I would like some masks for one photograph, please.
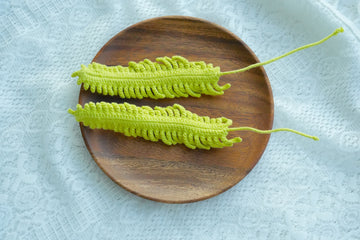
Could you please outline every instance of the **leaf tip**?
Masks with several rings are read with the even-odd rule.
[[[75,111],[70,108],[68,109],[68,113],[69,113],[73,115],[75,114]]]

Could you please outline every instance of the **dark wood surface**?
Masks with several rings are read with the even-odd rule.
[[[144,198],[167,203],[184,203],[202,200],[218,195],[236,184],[248,174],[259,160],[268,142],[269,135],[263,135],[247,132],[230,132],[229,137],[239,136],[243,137],[243,142],[222,149],[200,150],[191,150],[182,145],[168,146],[159,141],[155,143],[139,138],[126,137],[119,133],[98,129],[92,130],[80,124],[82,134],[87,147],[92,156],[100,168],[114,181],[127,190]],[[227,30],[215,24],[196,18],[176,16],[170,16],[146,20],[136,24],[122,31],[110,40],[98,53],[92,61],[108,65],[127,65],[129,61],[138,61],[148,58],[154,62],[156,57],[165,56],[181,55],[191,61],[204,61],[221,67],[221,71],[227,71],[241,68],[258,61],[253,52],[237,37]],[[232,87],[221,96],[208,96],[158,100],[145,99],[141,100],[125,99],[94,94],[81,88],[79,102],[81,106],[90,101],[127,102],[138,105],[159,106],[166,106],[179,103],[189,110],[203,116],[219,117],[223,116],[233,120],[233,127],[242,126],[249,126],[261,129],[271,129],[273,121],[273,99],[270,85],[264,69],[260,67],[240,74],[221,76],[219,84],[231,83]]]

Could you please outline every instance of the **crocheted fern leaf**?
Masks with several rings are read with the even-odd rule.
[[[199,97],[203,94],[210,95],[222,95],[226,89],[230,88],[230,83],[223,86],[218,85],[220,74],[220,68],[204,62],[191,62],[180,56],[173,56],[172,58],[166,57],[162,57],[156,58],[157,62],[153,62],[147,59],[138,63],[131,61],[128,67],[118,66],[108,66],[97,63],[92,63],[87,66],[81,64],[81,70],[74,72],[71,77],[79,76],[77,84],[83,84],[85,90],[91,89],[92,94],[96,92],[100,94],[113,96],[117,95],[123,98],[136,98],[141,99],[145,97],[156,99],[182,97],[189,97],[187,96]]]
[[[345,31],[341,28],[337,28],[333,33],[319,41],[300,47],[289,52],[264,62],[253,64],[244,68],[225,72],[220,72],[220,68],[206,63],[202,61],[196,62],[191,62],[181,56],[165,57],[160,57],[155,60],[158,62],[153,62],[147,59],[138,63],[131,61],[128,67],[118,66],[108,66],[97,63],[93,63],[87,66],[81,64],[81,70],[72,73],[72,77],[79,76],[78,84],[83,84],[85,90],[89,89],[93,93],[97,92],[101,94],[114,96],[117,95],[123,98],[136,98],[141,99],[145,97],[156,99],[182,97],[189,97],[187,96],[199,97],[203,94],[208,95],[221,95],[232,85],[228,84],[221,86],[218,83],[220,76],[242,72],[271,63],[296,52],[322,43],[339,33]]]
[[[283,128],[268,130],[261,130],[250,127],[243,127],[229,128],[232,124],[232,120],[224,117],[216,118],[211,118],[207,116],[200,116],[187,110],[179,104],[174,104],[173,106],[152,108],[147,106],[139,107],[135,105],[127,103],[122,104],[102,102],[97,103],[89,102],[84,105],[84,109],[79,103],[75,111],[69,108],[68,112],[75,116],[76,120],[93,129],[98,129],[111,130],[122,133],[127,136],[138,137],[143,137],[144,139],[156,142],[160,140],[168,145],[183,144],[192,149],[200,148],[199,149],[221,148],[232,145],[243,140],[239,137],[227,139],[227,136],[230,131],[250,131],[262,134],[268,134],[280,131],[289,131],[315,140],[319,140],[317,137],[305,134],[292,129]]]
[[[81,122],[92,129],[100,129],[111,130],[122,133],[127,136],[138,137],[143,137],[144,139],[156,142],[160,140],[168,145],[183,144],[192,149],[198,148],[202,149],[221,148],[232,145],[237,142],[241,142],[241,138],[238,137],[230,139],[226,139],[229,131],[228,127],[232,124],[232,120],[223,117],[219,118],[212,118],[200,116],[187,110],[183,107],[177,104],[163,108],[164,107],[156,107],[153,109],[147,106],[138,107],[135,105],[126,103],[122,104],[101,102],[97,103],[90,102],[84,105],[84,109],[79,103],[75,111],[69,109],[69,113],[73,114],[78,122]]]

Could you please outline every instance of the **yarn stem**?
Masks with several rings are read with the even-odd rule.
[[[292,54],[301,50],[315,46],[321,44],[339,33],[344,31],[345,30],[341,27],[339,28],[337,28],[333,33],[322,39],[316,42],[309,44],[303,46],[295,49],[282,55],[271,59],[267,61],[254,64],[247,66],[247,67],[236,70],[229,71],[223,72],[220,73],[221,77],[223,75],[238,73],[242,72],[261,66],[266,65],[273,62]]]
[[[319,139],[318,137],[309,135],[292,129],[286,128],[281,128],[269,130],[262,130],[250,127],[238,127],[234,128],[229,128],[228,131],[250,131],[261,134],[270,134],[276,132],[285,131],[294,133],[305,137],[310,138],[316,141],[320,140]]]

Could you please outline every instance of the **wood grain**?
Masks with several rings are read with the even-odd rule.
[[[182,145],[168,146],[160,142],[155,143],[139,138],[126,137],[119,133],[98,129],[92,130],[80,124],[82,134],[87,147],[92,156],[101,169],[114,181],[127,190],[144,198],[167,203],[187,203],[206,199],[218,195],[233,186],[246,176],[259,160],[268,142],[269,135],[263,135],[247,132],[230,132],[230,137],[239,136],[243,137],[243,142],[227,148],[206,150],[191,150]],[[114,37],[98,52],[93,61],[108,65],[127,65],[129,61],[138,61],[148,58],[153,61],[160,56],[167,56],[180,55],[191,61],[204,61],[221,67],[222,72],[241,68],[258,61],[253,52],[236,36],[222,27],[204,20],[190,17],[174,16],[169,16],[147,20],[134,25],[122,31]],[[223,116],[233,120],[233,127],[242,126],[249,126],[261,129],[271,129],[273,121],[273,99],[270,85],[264,69],[260,67],[240,74],[222,76],[218,84],[231,83],[232,87],[226,91],[223,96],[208,96],[158,100],[147,99],[139,100],[129,99],[125,100],[117,97],[104,96],[85,91],[81,88],[79,102],[81,106],[90,101],[127,102],[138,105],[159,106],[166,106],[179,103],[189,110],[203,116],[219,117]]]

